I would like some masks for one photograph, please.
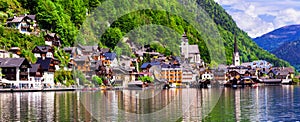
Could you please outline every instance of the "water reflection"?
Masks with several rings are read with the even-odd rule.
[[[98,121],[174,121],[182,119],[184,121],[272,121],[295,121],[300,119],[300,97],[298,93],[300,92],[300,87],[296,86],[266,86],[266,87],[235,89],[226,88],[218,89],[174,89],[159,91],[152,90],[142,91],[109,91],[87,92],[42,92],[20,93],[0,93],[0,120],[3,121]]]

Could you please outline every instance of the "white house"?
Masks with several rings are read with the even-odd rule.
[[[50,58],[38,58],[38,59],[36,63],[36,64],[40,64],[42,69],[43,69],[43,71],[44,73],[43,72],[42,85],[45,87],[53,87],[55,85],[54,80],[55,64],[55,63],[54,59]]]
[[[35,18],[35,15],[23,15],[16,17],[16,16],[7,19],[7,23],[6,23],[8,27],[14,28],[19,30],[20,33],[26,34],[30,34],[34,32],[37,32],[38,30],[38,25]]]
[[[13,86],[20,88],[27,87],[33,87],[35,83],[29,80],[29,68],[31,68],[31,66],[28,61],[24,58],[0,58],[1,77],[1,82],[8,85]]]

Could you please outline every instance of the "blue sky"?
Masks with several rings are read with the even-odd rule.
[[[273,30],[284,26],[295,24],[300,24],[300,0],[214,0],[218,3],[231,15],[236,22],[239,27],[248,33],[249,36],[253,38],[256,37],[260,36]]]

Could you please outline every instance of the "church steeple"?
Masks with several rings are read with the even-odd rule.
[[[240,64],[240,58],[238,48],[237,42],[236,35],[234,35],[234,46],[233,59],[233,65],[235,66],[239,66]]]

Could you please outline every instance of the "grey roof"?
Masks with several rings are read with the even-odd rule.
[[[37,15],[28,15],[26,16],[33,20],[35,20],[36,16]]]
[[[189,45],[189,53],[192,54],[190,53],[195,54],[199,54],[200,52],[198,46],[199,45]]]
[[[32,73],[37,72],[40,66],[40,64],[31,64],[30,73]]]
[[[103,48],[102,47],[101,52],[104,53],[110,52],[110,49],[108,48]]]
[[[94,52],[93,51],[92,56],[100,56],[101,54],[101,52]]]
[[[56,33],[47,33],[47,35],[49,35],[51,37],[55,37]]]
[[[38,58],[36,64],[40,64],[44,71],[49,71],[50,65],[52,61],[52,58],[48,58],[42,59],[44,58]]]
[[[75,62],[86,61],[86,59],[89,59],[89,56],[77,56],[74,60]]]
[[[83,49],[83,51],[88,52],[90,52],[98,50],[98,46],[86,46],[78,45],[79,48]]]
[[[11,22],[11,23],[15,23],[20,22],[23,20],[25,16],[20,16],[18,17],[14,17],[12,21]]]
[[[92,60],[91,63],[90,67],[92,71],[93,70],[98,70],[99,67],[102,66],[102,61],[96,60]]]
[[[36,48],[37,48],[42,52],[46,53],[50,50],[48,49],[52,49],[52,47],[47,45],[48,46],[36,46]]]
[[[119,63],[120,66],[129,67],[130,67],[131,61],[132,60],[121,60]]]
[[[73,47],[65,47],[62,49],[66,52],[68,52],[75,53],[75,49],[77,48]]]
[[[0,58],[0,67],[20,67],[21,65],[25,60],[25,58]]]
[[[18,47],[12,47],[8,50],[22,50]]]
[[[290,72],[286,70],[280,70],[282,71],[278,71],[277,74],[278,75],[288,75]]]

